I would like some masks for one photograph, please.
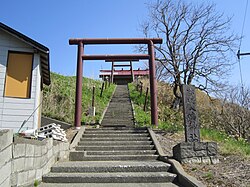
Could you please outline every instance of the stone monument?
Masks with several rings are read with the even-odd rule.
[[[200,142],[200,128],[198,118],[198,113],[196,107],[196,100],[195,87],[191,85],[182,85],[183,113],[184,118],[185,136],[185,142],[180,143],[176,145],[173,149],[173,155],[175,159],[182,163],[210,163],[214,164],[218,163],[217,152],[217,143],[213,142]]]

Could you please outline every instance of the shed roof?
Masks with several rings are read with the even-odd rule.
[[[4,24],[0,22],[0,29],[1,29],[6,32],[24,42],[31,46],[35,49],[40,53],[41,67],[43,83],[47,85],[51,84],[50,83],[50,68],[49,53],[49,49],[45,46],[32,39],[17,31]]]

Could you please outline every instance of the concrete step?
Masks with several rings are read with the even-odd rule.
[[[153,154],[145,155],[102,155],[104,156],[96,155],[83,155],[83,153],[79,151],[72,151],[74,152],[70,152],[69,159],[71,161],[123,161],[130,160],[135,161],[152,160],[156,160],[158,157],[158,155],[151,155]]]
[[[103,161],[95,162],[91,161],[85,162],[73,161],[71,162],[60,162],[55,165],[51,168],[51,172],[75,173],[79,172],[80,173],[88,173],[109,172],[125,172],[123,171],[130,172],[163,172],[168,171],[168,170],[170,166],[168,163],[166,163],[159,161],[146,161],[148,162],[143,161],[139,162],[127,161]]]
[[[101,155],[99,156],[104,155],[145,155],[156,154],[156,150],[126,150],[124,151],[86,151],[86,155]]]
[[[165,172],[139,172],[117,173],[107,173],[103,172],[105,173],[50,173],[46,175],[43,176],[42,181],[46,183],[56,183],[60,181],[60,183],[96,183],[98,180],[98,183],[144,183],[151,182],[151,183],[155,182],[159,183],[160,182],[172,182],[176,176],[176,175],[171,173]]]
[[[89,151],[105,151],[112,150],[116,151],[121,150],[152,150],[154,147],[154,145],[128,145],[112,146],[94,146],[90,145],[88,146],[77,146],[76,149],[78,151],[84,151],[82,150]]]
[[[134,134],[148,133],[148,131],[146,130],[139,130],[133,129],[135,130],[103,130],[99,131],[101,130],[92,131],[94,130],[90,131],[87,130],[83,133],[88,134],[94,134],[92,133],[99,134],[110,134],[108,133],[113,134],[121,134],[125,133],[126,134],[130,133],[132,134],[136,133]]]
[[[130,136],[124,137],[101,137],[98,136],[90,138],[84,137],[79,140],[82,141],[146,141],[150,140],[150,137],[128,137]]]
[[[71,187],[178,187],[178,186],[172,183],[166,182],[168,183],[70,183],[70,186]],[[65,183],[42,183],[38,186],[41,187],[68,187],[69,185],[69,184]]]
[[[96,131],[111,130],[147,130],[147,128],[145,127],[136,128],[134,127],[121,127],[117,126],[119,127],[112,127],[98,128],[88,128],[84,130],[87,131]]]
[[[135,133],[131,134],[121,133],[123,134],[116,133],[110,134],[112,133],[107,134],[103,133],[103,134],[98,133],[100,134],[93,134],[95,133],[91,134],[90,133],[88,134],[83,134],[83,136],[81,137],[86,138],[91,138],[98,137],[102,138],[103,137],[108,137],[106,138],[111,137],[109,138],[115,137],[113,138],[118,137],[132,137],[130,138],[135,137],[149,137],[149,134],[148,133],[138,134]]]
[[[94,141],[96,142],[90,141],[81,141],[77,144],[80,146],[88,145],[97,146],[103,146],[112,145],[110,146],[117,145],[150,145],[154,143],[151,141],[104,141],[106,142],[102,141]]]

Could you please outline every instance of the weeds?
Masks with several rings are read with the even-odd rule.
[[[43,100],[43,104],[42,115],[50,117],[60,120],[73,124],[74,120],[75,104],[75,94],[76,76],[65,76],[54,73],[51,73],[51,82],[52,82],[50,86],[44,87]],[[107,105],[110,99],[115,88],[115,85],[111,84],[109,88],[108,86],[103,93],[103,97],[100,97],[101,87],[102,82],[100,81],[90,79],[86,78],[83,78],[82,97],[82,114],[81,121],[84,123],[96,123],[100,120],[102,113],[104,109]],[[92,89],[94,85],[96,88],[95,96],[96,112],[96,116],[89,116],[88,113],[89,107],[91,106],[92,96]]]

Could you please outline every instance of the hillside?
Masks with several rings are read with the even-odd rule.
[[[237,186],[244,187],[249,187],[250,183],[250,144],[244,139],[227,134],[225,130],[227,126],[227,121],[219,120],[223,113],[220,112],[222,108],[220,100],[216,99],[211,100],[204,92],[197,91],[196,95],[199,114],[199,120],[201,127],[201,141],[213,141],[218,143],[219,151],[218,157],[221,163],[215,165],[201,164],[183,164],[184,170],[201,181],[209,187],[219,186],[222,187],[233,187]],[[152,126],[157,135],[157,138],[166,155],[170,157],[172,156],[172,148],[177,144],[184,141],[184,135],[183,122],[182,109],[176,110],[172,109],[171,106],[173,100],[173,96],[171,88],[168,84],[162,83],[158,83],[158,102],[159,124],[157,128]],[[150,99],[148,96],[148,103],[146,111],[143,111],[146,87],[150,85],[147,80],[142,80],[143,84],[143,92],[140,97],[140,92],[133,83],[129,84],[130,94],[135,110],[135,118],[137,126],[150,126]]]
[[[210,100],[208,96],[204,93],[197,90],[196,96],[197,100],[197,105],[199,116],[199,121],[201,128],[201,139],[215,141],[221,144],[221,148],[220,150],[222,154],[230,154],[234,153],[242,155],[246,157],[250,158],[250,145],[246,139],[237,136],[237,134],[233,134],[233,129],[231,130],[227,120],[224,116],[227,113],[226,108],[221,113],[221,108],[222,108],[220,100],[216,99]],[[168,84],[164,83],[158,83],[158,112],[159,124],[158,129],[162,129],[168,132],[184,134],[183,120],[182,107],[178,110],[170,108],[174,97],[171,88]],[[140,88],[138,92],[135,83],[130,83],[129,87],[131,99],[134,104],[136,125],[140,126],[150,126],[151,121],[150,114],[150,96],[148,96],[148,103],[145,111],[143,110],[144,106],[146,89],[149,85],[148,80],[141,80],[143,83],[143,92],[140,96]],[[249,135],[249,131],[247,131],[246,135]]]
[[[43,96],[43,104],[42,115],[56,119],[64,121],[73,125],[74,121],[74,114],[75,94],[76,76],[65,76],[54,73],[51,73],[51,85],[44,87]],[[83,78],[82,97],[82,121],[84,124],[89,123],[98,123],[104,110],[108,103],[110,99],[115,88],[115,85],[111,84],[110,86],[107,86],[103,93],[103,95],[101,98],[100,96],[102,81],[85,78]],[[94,85],[95,87],[95,96],[96,116],[94,117],[88,115],[88,110],[91,105],[92,101],[92,90]]]

